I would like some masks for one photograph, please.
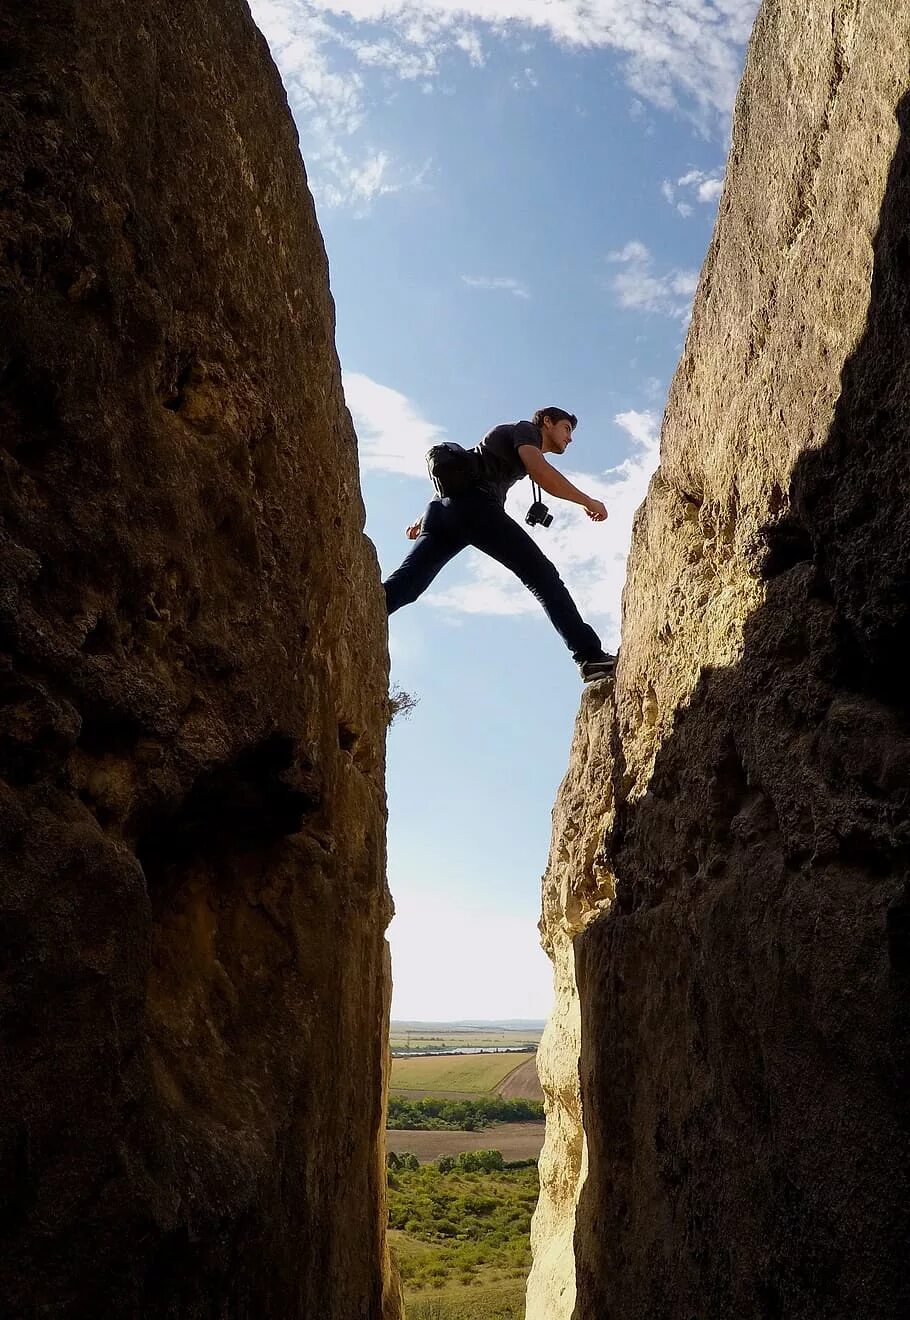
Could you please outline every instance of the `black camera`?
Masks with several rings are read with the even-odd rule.
[[[546,505],[539,500],[535,500],[529,508],[525,517],[526,524],[530,526],[540,526],[547,528],[552,524],[553,518]]]

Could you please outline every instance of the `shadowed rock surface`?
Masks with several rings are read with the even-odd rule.
[[[8,0],[0,14],[0,632],[0,1310],[8,1317],[377,1317],[383,1314],[384,1186],[382,1115],[389,985],[384,930],[391,912],[384,877],[385,620],[374,554],[364,537],[355,440],[340,388],[325,257],[280,80],[241,1]],[[396,1290],[386,1284],[385,1315],[396,1313]]]
[[[891,1320],[910,1313],[906,1256],[910,1227],[910,690],[907,686],[910,594],[910,12],[886,0],[814,0],[797,6],[766,0],[758,18],[739,99],[726,189],[664,424],[660,467],[637,519],[624,602],[623,641],[615,704],[597,691],[584,694],[568,776],[557,804],[542,923],[563,994],[540,1059],[550,1112],[529,1310],[531,1320],[712,1320],[740,1315],[770,1320]]]

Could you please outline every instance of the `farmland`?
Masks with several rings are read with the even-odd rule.
[[[466,1151],[493,1148],[501,1151],[506,1162],[538,1158],[544,1140],[545,1126],[542,1121],[501,1125],[473,1132],[437,1130],[433,1131],[388,1130],[387,1135],[387,1150],[399,1153],[412,1152],[422,1164]]]
[[[514,1029],[488,1024],[484,1026],[471,1026],[463,1024],[433,1024],[413,1022],[392,1022],[390,1033],[391,1049],[396,1052],[406,1050],[419,1051],[446,1050],[472,1048],[537,1048],[543,1031],[540,1026],[531,1024]]]
[[[535,1049],[540,1030],[507,1031],[492,1023],[480,1030],[467,1024],[393,1024],[393,1048],[410,1043],[409,1055],[392,1058],[389,1121],[400,1125],[386,1132],[389,1155],[390,1241],[404,1281],[408,1320],[520,1320],[524,1315],[524,1292],[530,1260],[529,1225],[537,1195],[537,1162],[545,1132],[544,1121],[526,1121],[542,1110]],[[428,1050],[513,1047],[517,1044],[531,1046],[521,1051],[480,1054],[430,1054]]]
[[[390,1090],[395,1093],[407,1093],[409,1098],[432,1096],[453,1098],[497,1092],[508,1077],[524,1065],[534,1061],[534,1054],[496,1053],[479,1055],[420,1056],[393,1059]]]
[[[543,1094],[537,1070],[536,1055],[533,1058],[520,1065],[508,1074],[499,1088],[499,1094],[506,1099],[521,1099],[542,1100]]]

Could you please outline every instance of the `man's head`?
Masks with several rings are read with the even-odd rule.
[[[577,423],[577,416],[557,407],[548,407],[537,410],[530,420],[540,429],[543,441],[542,452],[562,454],[572,440],[572,433]]]

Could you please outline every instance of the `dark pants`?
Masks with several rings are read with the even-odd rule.
[[[508,515],[496,499],[473,493],[449,498],[435,499],[430,503],[423,518],[421,532],[401,566],[384,583],[389,614],[417,599],[450,560],[468,545],[484,552],[513,572],[538,600],[577,661],[597,659],[604,654],[600,640],[592,628],[584,622],[556,569],[529,534]]]

